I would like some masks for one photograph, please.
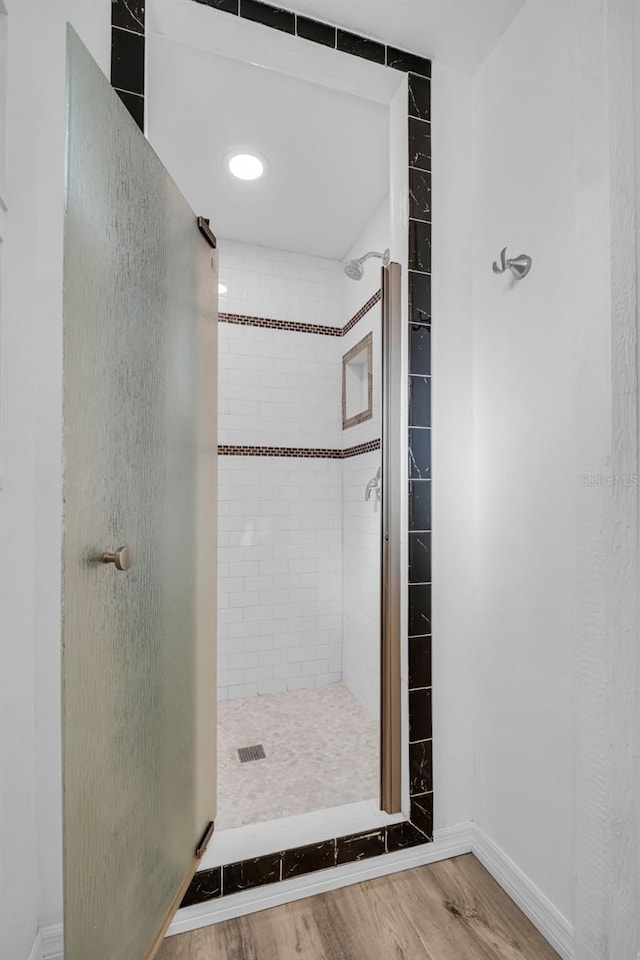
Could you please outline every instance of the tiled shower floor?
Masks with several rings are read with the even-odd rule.
[[[217,831],[375,798],[379,793],[378,725],[343,684],[336,683],[319,688],[220,702],[218,709],[218,812],[216,818]],[[241,764],[237,753],[238,748],[255,744],[264,745],[266,758]]]

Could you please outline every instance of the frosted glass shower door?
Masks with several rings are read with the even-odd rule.
[[[157,942],[194,869],[197,845],[215,814],[216,354],[217,253],[199,233],[195,216],[77,36],[69,28],[67,72],[67,135],[64,267],[63,741],[64,891],[65,960],[140,960],[153,956]]]

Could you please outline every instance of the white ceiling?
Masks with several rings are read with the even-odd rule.
[[[341,260],[389,191],[388,107],[378,103],[193,48],[152,34],[148,44],[148,138],[195,212],[211,218],[212,229],[220,237]],[[239,182],[225,172],[224,157],[235,146],[251,149],[268,158],[268,174],[256,182]]]
[[[526,0],[368,0],[284,0],[283,7],[327,21],[421,55],[434,58],[460,71],[472,73],[487,55],[523,5]]]

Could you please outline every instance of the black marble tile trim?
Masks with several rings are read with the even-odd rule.
[[[241,17],[290,34],[295,34],[295,15],[292,11],[277,7],[255,0],[240,0],[240,13]]]
[[[409,93],[409,97],[408,112],[410,117],[414,117],[423,120],[430,120],[430,79],[411,73],[410,72],[408,85]]]
[[[409,166],[424,170],[431,170],[431,128],[430,123],[413,117],[408,117]]]
[[[264,3],[259,0],[195,0],[195,2],[286,32],[330,48],[336,48],[344,53],[364,58],[388,67],[422,78],[431,78],[431,61],[427,58],[408,52],[344,29],[332,24]]]
[[[411,799],[410,809],[411,811],[411,821],[428,839],[432,839],[433,835],[433,794],[431,792],[420,797]]]
[[[431,688],[409,690],[409,743],[427,740],[432,738],[431,697]]]
[[[111,83],[114,88],[144,96],[145,36],[114,26],[112,30],[111,57]]]
[[[282,880],[335,866],[336,862],[336,839],[331,839],[316,844],[312,844],[284,851],[282,857]]]
[[[389,826],[331,839],[229,864],[196,873],[180,906],[185,907],[257,887],[279,882],[291,877],[383,855],[403,848],[426,843],[431,838],[407,820]],[[429,783],[430,757],[425,747],[423,754],[415,753],[416,784]],[[417,801],[420,805],[416,810],[424,825],[425,810],[428,806],[429,796],[423,791],[412,797],[412,803]]]
[[[195,0],[195,2],[229,13],[236,15],[239,15],[239,0]]]
[[[409,637],[408,678],[409,689],[425,689],[432,686],[432,678],[431,660],[432,640],[430,635]]]
[[[212,869],[196,872],[180,904],[180,908],[186,907],[203,902],[218,898],[222,895],[222,867],[217,867]]]
[[[335,49],[337,40],[337,27],[300,15],[296,15],[296,30],[297,36]]]
[[[431,532],[409,532],[409,583],[431,583]]]
[[[423,844],[428,841],[424,834],[410,821],[403,821],[400,823],[386,827],[386,845],[387,853],[395,852],[399,850]]]
[[[384,44],[361,36],[342,29],[338,29],[337,36],[337,49],[343,52],[364,58],[384,65],[386,58],[386,49]]]
[[[144,131],[144,98],[143,96],[114,88],[116,92],[126,107],[139,128]]]
[[[431,583],[424,584],[409,584],[409,621],[408,625],[409,637],[431,635]]]
[[[364,832],[336,839],[336,864],[339,865],[385,854],[385,829],[379,829],[369,832]]]
[[[431,218],[431,172],[413,167],[409,167],[409,199],[410,217],[416,219],[430,222]]]
[[[427,375],[409,375],[409,423],[411,427],[429,427],[431,424],[431,378]]]
[[[119,27],[140,34],[145,34],[145,0],[112,0],[111,7],[111,22],[113,27]]]
[[[425,740],[409,744],[410,790],[410,797],[419,797],[433,790],[432,761],[432,740]]]
[[[409,321],[412,323],[431,324],[431,274],[409,271],[408,281],[409,285]]]
[[[429,78],[431,77],[431,61],[428,59],[387,45],[386,52],[386,65],[404,72],[420,75]]]
[[[431,273],[431,226],[430,222],[424,222],[419,220],[411,219],[409,223],[409,270],[418,272]]]
[[[280,881],[282,877],[282,853],[269,854],[252,859],[224,865],[223,870],[223,892],[225,896],[245,890]]]
[[[431,530],[431,480],[413,480],[409,482],[409,532],[422,532]]]

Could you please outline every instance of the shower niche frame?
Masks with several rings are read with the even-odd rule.
[[[182,0],[166,5],[161,17],[150,0],[112,0],[112,84],[143,132],[146,112],[145,38],[150,29],[188,44],[196,36],[211,52],[277,69],[303,79],[387,103],[390,117],[392,257],[402,268],[401,313],[401,376],[402,463],[398,480],[405,493],[399,505],[402,535],[399,544],[402,596],[400,621],[402,704],[402,820],[386,826],[277,851],[249,859],[207,867],[206,857],[181,903],[183,908],[319,871],[429,843],[433,838],[431,623],[431,214],[431,61],[377,40],[256,0]]]

